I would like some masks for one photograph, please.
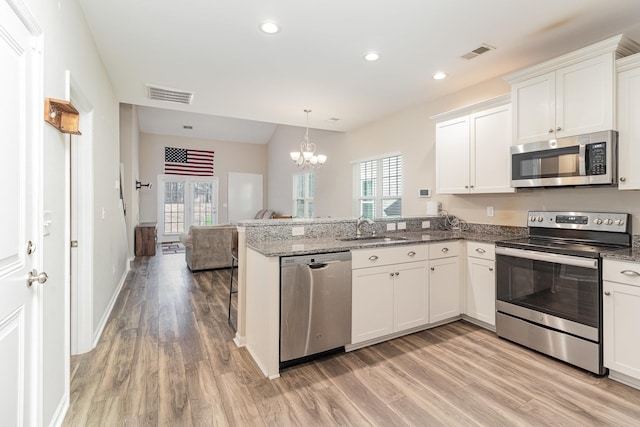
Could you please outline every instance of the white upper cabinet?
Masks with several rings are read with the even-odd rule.
[[[619,35],[579,50],[513,74],[506,79],[512,84],[513,122],[513,138],[517,144],[539,141],[551,138],[564,137],[599,131],[616,129],[614,109],[615,103],[615,62],[618,57],[625,56],[638,51],[639,45]]]
[[[436,122],[436,192],[440,194],[499,193],[515,191],[510,186],[510,168],[511,124],[511,108],[508,95],[432,117]]]
[[[618,189],[623,190],[635,190],[640,189],[640,169],[636,165],[640,155],[640,53],[618,61],[618,105],[617,116],[619,136],[618,143]]]

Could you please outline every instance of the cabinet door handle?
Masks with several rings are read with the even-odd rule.
[[[637,272],[632,270],[624,270],[619,273],[626,275],[626,276],[630,276],[635,277],[640,276],[640,273]]]
[[[476,248],[475,251],[481,254],[483,254],[487,251],[482,248]]]
[[[494,270],[491,266],[489,269],[489,271],[493,271]]]
[[[626,180],[626,178],[624,177],[620,177],[619,180],[621,182],[625,182]]]
[[[390,272],[390,277],[394,277],[394,272]]]
[[[550,132],[550,134],[554,132],[554,131],[551,127],[548,132],[549,134]]]
[[[470,187],[467,185],[465,185],[464,188],[467,189]]]
[[[604,295],[609,296],[610,295],[610,291],[606,291],[605,290]]]
[[[399,276],[399,272],[395,272],[395,276]]]
[[[561,127],[557,127],[556,130],[556,131],[560,131],[563,129]]]
[[[446,247],[445,247],[441,249],[441,252],[446,253],[450,250]]]
[[[373,255],[369,257],[370,262],[371,261],[375,261],[379,259],[379,257],[375,255]]]
[[[430,270],[433,271],[435,270],[435,267],[431,267]]]
[[[416,255],[416,252],[415,251],[411,251],[406,254],[410,257],[412,257]]]

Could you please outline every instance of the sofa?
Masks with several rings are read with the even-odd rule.
[[[185,259],[188,266],[191,271],[195,271],[219,268],[226,268],[231,267],[232,258],[231,253],[233,246],[237,247],[237,231],[235,226],[229,225],[218,225],[214,226],[191,226],[188,233],[181,236],[180,239],[185,247]]]

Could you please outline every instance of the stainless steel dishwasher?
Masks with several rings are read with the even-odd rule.
[[[345,346],[351,342],[351,252],[346,252],[285,257],[281,257],[280,342],[280,366],[284,367],[307,360],[316,355],[334,350],[343,351]]]

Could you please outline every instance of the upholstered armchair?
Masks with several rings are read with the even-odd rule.
[[[231,266],[231,254],[233,243],[235,226],[229,225],[219,225],[215,226],[191,226],[188,233],[181,236],[180,239],[185,247],[185,260],[190,270],[194,271],[219,268],[226,268]]]

